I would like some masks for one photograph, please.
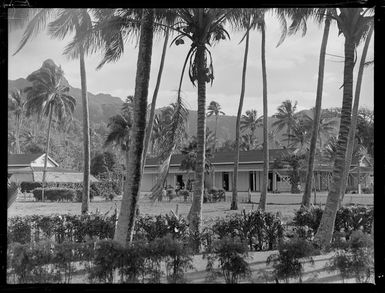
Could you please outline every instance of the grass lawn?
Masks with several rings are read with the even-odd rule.
[[[8,217],[31,215],[37,214],[41,215],[60,214],[80,214],[81,203],[71,202],[35,202],[30,197],[25,198],[21,193],[17,199],[8,210]],[[241,212],[244,208],[247,211],[253,209],[257,209],[260,195],[259,193],[252,193],[252,200],[253,204],[246,203],[247,199],[247,193],[239,192],[239,202],[237,211],[230,211],[230,204],[231,194],[229,191],[226,196],[226,202],[208,203],[203,203],[203,218],[207,219],[226,216],[228,214]],[[146,195],[142,195],[139,201],[140,213],[143,215],[151,215],[168,214],[172,209],[175,213],[177,208],[179,215],[186,216],[191,206],[191,202],[183,202],[183,198],[175,198],[170,203],[167,199],[160,202],[152,202]],[[302,194],[296,194],[283,193],[279,194],[268,194],[266,211],[275,213],[280,212],[284,221],[293,216],[294,210],[298,209],[302,198]],[[120,209],[121,197],[116,198],[118,199],[112,201],[101,199],[95,199],[90,204],[90,212],[94,212],[98,210],[102,213],[113,212],[114,208]],[[344,205],[354,204],[367,205],[373,205],[373,194],[365,195],[347,194],[344,199]],[[328,193],[317,193],[317,203],[325,204]]]

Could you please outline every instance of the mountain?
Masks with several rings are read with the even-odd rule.
[[[88,92],[89,105],[90,121],[95,123],[106,122],[108,121],[108,118],[114,115],[120,111],[123,102],[120,98],[111,96],[110,94],[106,94],[100,93],[95,95],[95,94]],[[80,121],[82,121],[82,108],[81,93],[81,89],[73,87],[66,82],[70,88],[69,94],[75,98],[76,102],[76,106],[74,116],[76,118]],[[20,78],[16,80],[8,80],[8,93],[10,93],[16,89],[20,90],[32,84],[23,78]]]
[[[123,102],[120,98],[103,93],[95,94],[88,92],[90,115],[90,119],[91,123],[98,123],[103,122],[107,123],[110,117],[120,112]],[[236,116],[223,115],[218,118],[217,133],[217,139],[220,144],[227,140],[235,140],[235,134]],[[81,89],[72,87],[67,80],[63,81],[68,85],[70,89],[69,93],[76,99],[76,106],[74,116],[80,121],[82,121],[82,112]],[[196,135],[197,123],[197,111],[189,110],[189,114],[187,128],[187,132],[190,137]],[[16,80],[8,80],[8,94],[16,89],[22,89],[31,84],[25,78],[20,78]],[[214,131],[215,127],[215,115],[207,118],[206,122],[209,129]],[[258,144],[263,143],[263,127],[257,127],[256,134]],[[275,134],[274,140],[282,142],[284,137],[283,134],[287,132],[285,128]],[[272,124],[278,119],[273,117],[268,117],[269,129],[273,130]],[[312,116],[312,110],[303,110],[302,112]],[[339,126],[339,123],[338,123],[334,133],[332,134],[337,135]],[[271,148],[276,148],[280,145],[271,145]],[[155,113],[159,113],[161,109],[157,109]],[[339,118],[332,118],[337,120],[339,122]]]

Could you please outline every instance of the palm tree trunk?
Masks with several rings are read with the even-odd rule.
[[[44,165],[42,181],[42,200],[44,203],[44,191],[46,178],[47,166],[48,157],[49,149],[50,138],[51,132],[51,125],[53,113],[52,104],[50,104],[49,107],[49,120],[47,134],[46,150],[45,154]]]
[[[344,49],[345,53],[344,76],[343,103],[342,101],[341,119],[337,145],[336,156],[334,164],[332,180],[325,207],[318,230],[315,236],[315,241],[318,242],[321,247],[324,247],[331,242],[335,221],[341,190],[341,183],[345,167],[345,163],[347,143],[349,133],[349,129],[351,125],[352,98],[353,94],[353,79],[354,57],[354,53],[355,47],[353,39],[349,36],[345,36],[345,42]]]
[[[196,56],[195,56],[197,65],[198,77],[198,101],[197,124],[197,147],[196,168],[195,173],[196,177],[194,182],[193,199],[191,207],[187,218],[189,222],[189,226],[193,234],[198,233],[200,230],[202,214],[202,210],[204,186],[205,149],[206,127],[206,70],[206,65],[205,46],[200,43],[197,47]],[[199,248],[198,243],[196,243],[195,250]]]
[[[81,213],[83,214],[87,213],[89,209],[90,197],[90,142],[89,119],[89,111],[87,89],[86,72],[85,68],[84,53],[83,47],[81,47],[80,52],[80,65],[81,87],[82,100],[83,120],[83,141],[84,159],[83,182],[83,189],[82,198]]]
[[[216,152],[216,148],[217,136],[217,127],[218,115],[216,115],[215,131],[214,136],[214,153]]]
[[[155,115],[155,110],[158,92],[159,90],[161,80],[164,64],[167,49],[167,45],[169,36],[169,30],[167,27],[166,31],[163,47],[160,66],[159,68],[156,85],[154,90],[151,107],[149,120],[148,125],[146,129],[146,134],[144,144],[144,149],[142,167],[142,174],[143,172],[149,143],[151,139],[154,121]]]
[[[153,9],[143,9],[143,13],[141,25],[136,77],[135,86],[134,105],[133,110],[134,114],[132,132],[132,138],[130,143],[129,154],[130,161],[127,167],[127,179],[125,183],[125,188],[123,196],[117,225],[114,237],[114,240],[124,246],[131,242],[133,236],[137,205],[139,198],[139,191],[141,179],[142,163],[144,144],[144,140],[146,124],[147,100],[150,75],[153,35],[153,31],[154,13]]]
[[[309,154],[306,182],[305,189],[302,200],[302,206],[309,207],[310,203],[311,193],[311,188],[314,166],[314,161],[316,150],[316,146],[318,135],[320,123],[321,109],[322,100],[323,84],[324,77],[325,57],[330,25],[330,19],[328,16],[325,20],[325,24],[321,46],[318,77],[317,90],[316,98],[315,111],[313,122],[312,136],[311,138]]]
[[[261,57],[262,64],[263,86],[263,141],[264,139],[263,148],[263,155],[264,159],[263,172],[263,177],[261,195],[259,205],[259,209],[264,211],[266,206],[266,202],[268,183],[269,158],[268,135],[268,115],[267,92],[267,74],[266,69],[265,46],[265,24],[263,20],[263,24],[261,30],[262,34]]]
[[[19,113],[16,118],[16,124],[17,122],[16,129],[15,138],[16,150],[16,154],[20,154],[21,153],[20,148],[20,138],[21,116]]]
[[[243,105],[245,92],[246,73],[247,65],[248,54],[249,44],[249,31],[246,35],[246,40],[244,58],[242,75],[241,90],[240,98],[237,116],[236,125],[236,139],[235,137],[236,154],[234,160],[234,167],[233,180],[232,193],[231,210],[237,210],[237,184],[238,176],[239,154],[239,150],[240,128],[240,123]]]
[[[349,132],[349,138],[347,148],[346,163],[342,182],[341,183],[341,191],[340,202],[339,206],[341,206],[345,194],[346,188],[352,157],[354,146],[354,142],[355,134],[357,126],[358,110],[360,94],[363,75],[365,64],[366,57],[369,45],[373,31],[373,26],[372,26],[366,38],[366,39],[362,54],[357,77],[355,95],[352,113],[352,119],[351,126]]]

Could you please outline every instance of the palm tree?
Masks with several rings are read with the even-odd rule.
[[[213,42],[217,42],[229,36],[224,29],[223,24],[231,10],[223,9],[201,8],[194,8],[190,9],[175,9],[180,21],[177,27],[179,34],[173,41],[177,44],[184,44],[183,38],[187,38],[191,40],[192,44],[185,61],[190,59],[189,75],[190,79],[193,84],[197,81],[198,95],[197,134],[197,160],[196,177],[193,195],[193,202],[187,218],[190,224],[191,231],[194,233],[199,231],[201,226],[204,180],[205,153],[206,119],[206,82],[213,82],[213,68],[211,54],[207,47]]]
[[[76,102],[74,98],[68,94],[69,90],[69,87],[63,85],[62,82],[64,77],[64,73],[61,67],[57,67],[52,60],[46,60],[41,68],[28,76],[27,79],[33,85],[24,89],[27,99],[26,107],[29,112],[39,112],[44,114],[49,119],[47,131],[47,138],[45,154],[43,175],[42,182],[42,199],[44,202],[44,190],[47,167],[47,163],[49,152],[51,129],[52,118],[54,114],[60,120],[67,116],[72,115],[75,107]]]
[[[365,61],[369,45],[374,28],[372,24],[366,39],[361,58],[356,84],[355,96],[354,101],[352,113],[352,119],[351,126],[349,132],[348,144],[347,145],[346,164],[343,177],[341,183],[341,191],[342,189],[340,203],[342,203],[345,192],[347,179],[348,179],[349,171],[352,159],[354,142],[355,135],[357,127],[358,113],[358,108],[361,88],[363,73],[365,65]]]
[[[268,119],[267,84],[266,60],[265,55],[265,26],[264,15],[263,13],[260,25],[261,33],[262,33],[261,50],[262,75],[263,79],[263,139],[264,137],[263,146],[263,158],[264,156],[263,174],[262,187],[260,199],[259,206],[258,208],[264,211],[266,206],[266,202],[268,183],[269,154],[269,148],[268,131],[269,133],[268,124]]]
[[[242,115],[240,123],[241,123],[240,127],[241,131],[249,130],[251,134],[251,141],[252,139],[252,142],[255,135],[256,128],[262,125],[262,121],[263,117],[259,117],[257,116],[257,112],[255,109],[251,109],[246,111],[246,115]]]
[[[363,10],[362,8],[341,8],[332,11],[331,16],[337,23],[339,30],[345,37],[345,43],[344,48],[345,54],[343,92],[343,96],[340,127],[338,137],[337,152],[334,164],[332,182],[328,195],[324,211],[321,220],[320,225],[315,236],[315,240],[322,248],[331,242],[339,200],[341,192],[341,182],[343,178],[345,166],[347,142],[351,125],[351,117],[353,90],[353,81],[354,53],[356,48],[362,39],[366,37],[367,33],[370,28],[373,17],[364,16],[370,9]]]
[[[207,115],[207,117],[212,117],[210,116],[215,115],[215,121],[214,144],[214,152],[216,151],[217,133],[217,124],[219,115],[225,115],[225,114],[222,110],[221,112],[221,108],[220,104],[215,101],[211,101],[207,109],[208,110]]]
[[[232,192],[232,197],[230,209],[233,210],[237,210],[237,188],[238,176],[239,154],[240,141],[241,123],[241,117],[244,100],[245,91],[246,75],[248,55],[249,45],[250,30],[256,28],[256,27],[260,28],[259,17],[259,11],[252,9],[240,9],[238,15],[236,12],[231,19],[234,27],[239,27],[246,30],[244,37],[241,39],[241,43],[245,38],[245,48],[243,64],[241,83],[241,89],[236,124],[236,134],[235,139],[236,153],[234,163],[233,181]]]
[[[317,139],[319,136],[322,97],[324,76],[325,56],[330,26],[331,20],[328,14],[325,18],[325,22],[323,35],[322,40],[320,53],[318,75],[317,88],[315,109],[314,118],[314,122],[312,126],[312,134],[310,144],[309,155],[307,169],[307,175],[306,179],[305,188],[302,200],[302,206],[309,207],[310,203],[311,191],[311,187],[313,179],[314,160],[315,156]]]
[[[284,138],[283,141],[290,141],[290,144],[287,146],[302,150],[308,147],[310,136],[309,123],[307,123],[302,119],[298,119],[292,124],[291,129],[291,134],[285,133],[283,135]]]
[[[128,156],[130,160],[127,166],[127,178],[125,185],[118,221],[114,237],[114,240],[124,246],[132,240],[139,196],[139,191],[142,172],[142,159],[144,148],[144,143],[146,123],[147,101],[148,90],[150,74],[153,37],[154,9],[143,9],[141,20],[139,47],[136,78],[133,110],[132,139],[129,148],[129,152]]]
[[[128,152],[130,143],[131,132],[132,128],[132,121],[133,117],[132,116],[131,111],[124,111],[123,108],[120,114],[110,117],[108,127],[110,128],[110,132],[108,134],[104,144],[105,147],[111,146],[118,147],[126,159],[126,167],[129,162]]]
[[[287,137],[290,138],[291,131],[293,127],[295,124],[296,118],[297,120],[296,115],[297,101],[294,102],[294,103],[290,100],[286,100],[282,102],[282,104],[277,108],[277,112],[273,117],[278,119],[277,121],[273,122],[272,126],[277,127],[277,131],[281,131],[285,126],[287,129]],[[288,139],[287,144],[288,148],[290,144],[290,139]]]
[[[246,134],[243,134],[241,137],[240,149],[244,150],[242,151],[247,151],[256,149],[257,147],[257,141],[255,137],[251,134],[250,133]]]
[[[83,143],[84,159],[83,182],[83,190],[81,212],[83,214],[88,212],[90,197],[90,156],[89,113],[87,86],[85,63],[85,55],[95,51],[98,47],[98,35],[89,33],[92,29],[92,21],[87,9],[30,9],[30,15],[33,16],[26,28],[23,37],[19,46],[14,55],[22,49],[29,39],[45,28],[47,21],[52,20],[48,25],[48,33],[50,37],[62,40],[68,36],[68,34],[74,32],[74,37],[71,43],[69,43],[65,49],[64,53],[68,58],[73,59],[79,58],[81,86],[83,129]]]
[[[19,90],[15,90],[17,91],[12,92],[10,97],[9,98],[10,109],[13,113],[15,117],[16,122],[15,137],[15,144],[16,154],[20,154],[20,131],[25,113],[25,108],[26,100],[24,94]]]

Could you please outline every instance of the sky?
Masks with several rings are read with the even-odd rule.
[[[319,58],[323,27],[309,22],[306,35],[299,34],[292,36],[288,36],[280,46],[276,47],[281,34],[280,23],[269,13],[266,18],[266,54],[268,101],[268,112],[271,116],[283,101],[287,99],[298,102],[298,110],[309,109],[315,105]],[[8,79],[13,80],[26,77],[39,68],[46,59],[51,59],[62,68],[71,86],[81,88],[80,79],[79,60],[71,60],[62,55],[65,45],[71,41],[73,34],[63,40],[50,39],[45,32],[39,34],[25,45],[19,53],[13,56],[25,28],[9,32]],[[244,33],[233,31],[228,27],[231,39],[223,41],[210,48],[213,57],[214,79],[212,86],[207,83],[207,105],[213,100],[219,103],[227,115],[237,115],[241,86],[241,75],[244,56],[245,42],[239,43]],[[126,42],[123,56],[117,62],[104,65],[100,70],[95,70],[102,59],[102,53],[97,53],[86,57],[87,85],[88,91],[94,94],[103,93],[118,97],[124,100],[126,96],[134,94],[135,79],[138,50],[134,43]],[[327,48],[327,53],[338,57],[326,55],[322,108],[342,107],[342,97],[344,42],[343,35],[338,36],[337,24],[332,23],[330,30]],[[262,115],[261,33],[253,30],[250,35],[250,43],[247,68],[245,98],[242,112],[251,109],[257,109],[258,115]],[[177,88],[185,56],[190,47],[190,42],[186,39],[184,45],[168,47],[157,103],[157,107],[165,106],[175,101]],[[359,105],[373,109],[373,89],[374,85],[373,66],[365,68]],[[160,62],[164,38],[156,37],[153,46],[148,104],[151,101]],[[186,73],[181,91],[189,109],[197,110],[197,88],[192,85]],[[353,76],[356,77],[362,49],[363,43],[357,48],[358,58]],[[373,60],[373,36],[366,60]]]

